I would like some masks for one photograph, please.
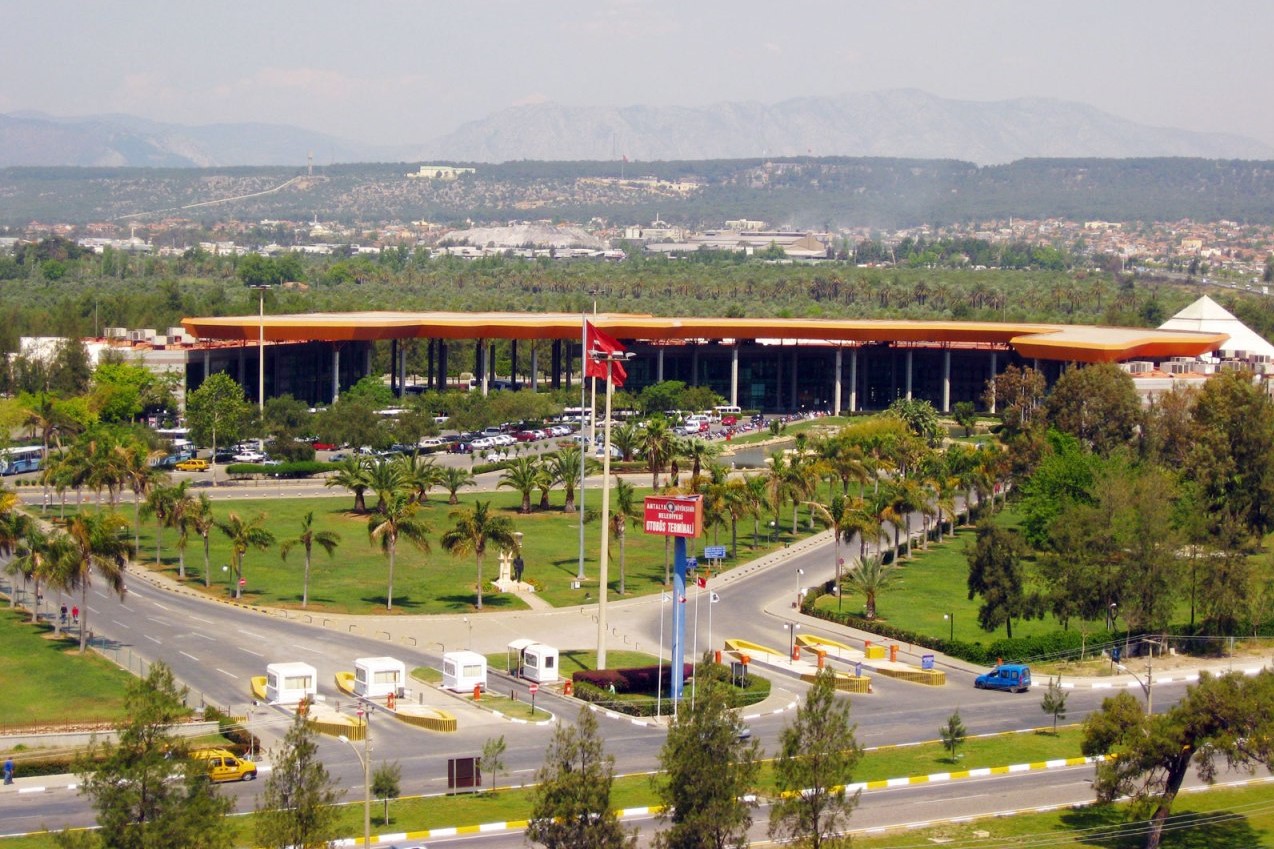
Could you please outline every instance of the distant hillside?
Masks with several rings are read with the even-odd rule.
[[[807,156],[883,157],[958,160],[986,165],[1043,157],[1079,158],[1192,157],[1211,159],[1274,159],[1273,146],[1240,136],[1140,125],[1079,103],[1042,99],[979,102],[944,99],[915,89],[792,99],[774,104],[728,102],[697,108],[649,106],[589,107],[543,104],[512,108],[466,124],[446,136],[413,145],[394,147],[363,144],[292,126],[254,123],[192,126],[159,123],[125,115],[56,118],[37,113],[0,114],[0,166],[211,167],[304,165],[312,152],[315,164],[443,160],[493,163],[522,161],[608,161],[657,162]]]
[[[0,225],[23,226],[31,221],[87,222],[107,220],[148,222],[175,217],[198,221],[239,220],[412,221],[499,223],[557,219],[570,222],[606,221],[616,226],[662,220],[691,227],[720,227],[727,219],[746,218],[794,228],[915,226],[1008,218],[1133,221],[1220,220],[1267,223],[1274,218],[1274,162],[1174,158],[1142,159],[1030,159],[988,168],[953,160],[801,157],[628,164],[609,162],[516,162],[476,166],[476,172],[451,181],[409,178],[414,167],[402,164],[366,164],[316,168],[312,179],[297,167],[196,169],[0,168]]]
[[[1265,159],[1274,157],[1274,147],[1240,136],[1139,125],[1080,103],[1032,98],[993,102],[954,101],[913,89],[793,99],[774,104],[724,103],[698,108],[638,106],[619,108],[541,104],[511,108],[467,125],[422,147],[418,157],[488,162],[521,160],[614,160],[626,155],[632,161],[728,159],[773,156],[831,156],[954,159],[995,165],[1030,157],[1111,158],[1175,156],[1211,158]]]

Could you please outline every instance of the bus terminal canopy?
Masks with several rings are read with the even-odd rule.
[[[875,343],[903,343],[913,345],[981,345],[1012,348],[1025,358],[1086,362],[1115,362],[1141,358],[1194,357],[1217,350],[1227,339],[1227,334],[1178,330],[1005,322],[691,317],[660,317],[637,314],[602,314],[587,317],[594,324],[620,340],[665,343],[748,340],[803,340],[837,347]],[[374,311],[364,312],[232,316],[182,319],[186,331],[199,339],[256,342],[261,334],[271,342],[334,342],[409,339],[474,339],[571,340],[581,338],[582,315],[570,313],[483,313]]]

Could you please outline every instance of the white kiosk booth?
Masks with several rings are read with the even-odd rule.
[[[392,694],[396,697],[403,695],[405,679],[405,663],[391,657],[369,657],[355,659],[354,693],[365,698],[379,698]]]
[[[268,702],[272,704],[297,704],[308,698],[312,699],[317,696],[317,670],[311,665],[301,662],[289,662],[287,663],[272,663],[267,666],[266,695]]]
[[[485,691],[487,687],[487,665],[486,658],[477,652],[467,651],[452,651],[443,654],[443,688],[457,692],[470,692],[476,685]]]
[[[556,683],[559,679],[559,654],[557,649],[540,643],[536,643],[524,648],[522,654],[521,676],[528,680],[539,683]]]

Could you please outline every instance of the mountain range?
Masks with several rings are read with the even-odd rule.
[[[908,89],[792,99],[776,103],[724,102],[696,108],[668,106],[582,107],[546,103],[513,107],[462,125],[451,133],[415,145],[375,146],[289,125],[253,123],[192,126],[162,123],[127,115],[56,117],[30,112],[0,114],[0,166],[201,167],[304,165],[311,154],[316,164],[343,162],[468,162],[616,160],[656,161],[798,156],[873,156],[958,160],[987,165],[1038,157],[1113,158],[1178,156],[1211,159],[1272,159],[1274,146],[1240,135],[1141,125],[1081,103],[1039,97],[987,102],[954,100]]]

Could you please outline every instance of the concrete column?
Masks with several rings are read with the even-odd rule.
[[[988,381],[989,385],[990,404],[989,413],[994,415],[997,412],[996,407],[995,389],[996,385],[997,367],[997,353],[992,351],[990,355],[990,372]]]
[[[690,377],[689,386],[696,387],[699,385],[699,346],[695,344],[692,348],[691,376]]]
[[[203,381],[207,381],[210,376],[211,366],[211,351],[208,347],[203,350]],[[240,377],[239,381],[242,385],[242,369],[240,369]],[[240,356],[242,357],[242,347]]]
[[[565,384],[566,389],[570,389],[572,385],[572,364],[573,358],[570,340],[563,340],[563,352]]]
[[[792,352],[791,363],[791,380],[790,397],[791,399],[789,409],[794,412],[797,408],[798,402],[798,386],[797,382],[799,357],[799,348],[794,348]]]
[[[905,355],[905,377],[904,381],[905,389],[905,397],[908,401],[912,400],[913,372],[913,349],[907,348]]]
[[[493,384],[496,377],[496,357],[495,342],[490,342],[488,349],[488,360],[487,364],[488,376],[488,382]]]
[[[510,378],[511,388],[517,386],[517,371],[518,361],[517,340],[513,338],[510,342],[511,365]]]
[[[561,340],[553,340],[551,347],[550,385],[552,389],[558,389],[561,385]]]
[[[240,384],[246,386],[246,344],[241,344],[239,349],[237,366],[236,379]],[[205,380],[208,376],[206,372]]]
[[[842,348],[837,347],[834,352],[834,384],[832,414],[838,416],[841,410],[842,398],[842,357],[843,353]]]
[[[392,395],[398,395],[397,383],[399,343],[397,339],[392,339],[389,361],[389,370],[390,382],[389,387]]]
[[[372,364],[372,343],[368,342],[364,350],[364,365],[363,370],[364,376],[371,374]]]
[[[942,401],[941,412],[945,413],[949,413],[951,408],[950,401],[951,377],[951,354],[950,349],[944,349],[943,354],[942,381]]]
[[[482,395],[487,396],[489,390],[488,381],[488,374],[486,364],[487,346],[485,340],[479,339],[475,346],[475,374],[479,381]]]
[[[775,349],[776,369],[776,387],[774,403],[776,407],[781,410],[783,406],[784,388],[784,348],[780,345]]]
[[[657,359],[656,382],[660,383],[664,381],[664,360],[665,350],[663,346],[657,347]]]
[[[738,406],[738,390],[739,358],[740,354],[739,347],[737,340],[732,347],[731,352],[730,400],[731,406]]]
[[[537,391],[538,385],[538,345],[534,340],[531,345],[529,370],[530,374],[529,381],[531,391]]]
[[[438,373],[439,391],[445,391],[448,387],[448,348],[445,340],[439,340],[438,345]]]
[[[399,344],[399,356],[397,365],[398,369],[398,395],[400,398],[405,397],[406,392],[405,388],[406,366],[406,342],[404,341]]]
[[[331,403],[335,403],[338,400],[340,391],[340,348],[339,344],[332,344],[332,368]]]
[[[849,411],[852,413],[858,411],[858,379],[857,375],[858,357],[858,348],[851,349],[850,366],[850,373],[849,382],[850,386],[849,405]]]
[[[1039,362],[1039,358],[1033,358],[1032,364],[1032,368],[1036,371],[1040,370]]]

